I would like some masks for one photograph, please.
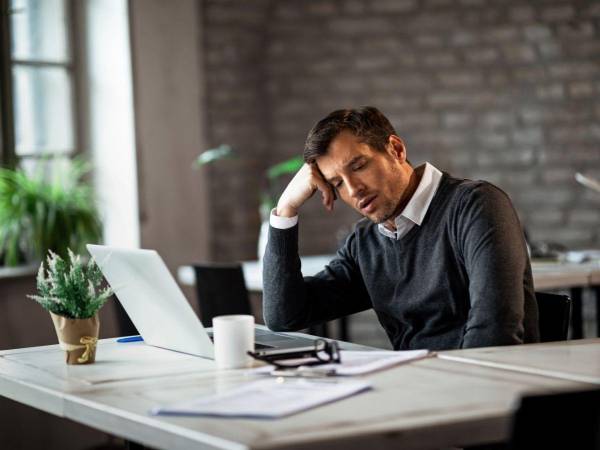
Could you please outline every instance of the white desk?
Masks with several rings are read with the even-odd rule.
[[[172,375],[90,383],[76,380],[90,377],[90,372],[103,368],[109,375],[123,347],[112,340],[100,342],[95,366],[66,366],[58,374],[55,368],[63,362],[63,355],[57,345],[0,352],[0,395],[48,412],[154,448],[175,449],[336,449],[390,448],[421,449],[470,445],[503,440],[508,437],[510,420],[517,399],[524,394],[562,391],[589,387],[591,385],[567,379],[503,370],[436,358],[430,358],[368,376],[374,387],[372,391],[279,420],[223,419],[214,418],[150,416],[147,411],[155,405],[227,389],[248,381],[244,371],[215,371],[212,361],[198,359],[196,367],[179,369],[177,362],[172,363]],[[538,353],[543,345],[521,347]],[[133,358],[131,362],[132,374],[140,363]]]
[[[541,263],[533,262],[532,267],[535,289],[540,290],[564,289],[574,287],[583,287],[600,284],[600,263],[579,264],[569,263]],[[242,267],[248,291],[262,292],[262,265],[257,261],[242,261]],[[302,272],[305,276],[311,276],[321,271],[328,262],[332,259],[334,255],[317,255],[313,256],[306,256],[301,258]],[[195,285],[195,274],[192,266],[181,266],[178,270],[178,280],[185,285]]]
[[[241,261],[246,286],[249,291],[258,292],[262,292],[263,288],[262,273],[262,264],[258,261]],[[310,276],[314,275],[323,269],[329,262],[334,255],[317,255],[315,256],[307,256],[301,258],[302,272],[305,276]],[[192,266],[180,266],[177,275],[180,282],[184,285],[194,286],[196,282],[195,273]]]
[[[600,385],[600,338],[530,345],[524,346],[494,347],[452,351],[440,352],[439,357],[443,359],[513,371],[588,383]]]

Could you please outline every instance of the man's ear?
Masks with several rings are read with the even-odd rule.
[[[395,159],[402,163],[406,162],[407,154],[405,145],[402,139],[397,136],[393,134],[389,136],[387,150],[390,155]]]

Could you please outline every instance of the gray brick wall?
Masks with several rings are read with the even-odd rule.
[[[201,38],[205,48],[204,69],[206,84],[207,142],[214,146],[224,143],[231,144],[237,156],[231,160],[222,160],[207,168],[210,190],[212,236],[211,249],[212,259],[219,261],[230,261],[255,258],[260,220],[258,212],[259,193],[261,188],[261,174],[266,166],[270,149],[268,135],[268,106],[263,88],[265,80],[264,49],[267,32],[269,2],[265,0],[254,0],[247,2],[220,0],[204,2],[202,14],[204,34]]]
[[[242,2],[212,0],[204,2],[208,126],[210,143],[230,142],[240,154],[239,160],[216,165],[210,169],[214,232],[213,255],[222,260],[253,258],[259,223],[257,195],[265,166],[301,152],[306,134],[314,122],[332,109],[369,104],[377,106],[388,115],[407,144],[412,163],[428,161],[458,176],[487,179],[509,192],[526,226],[535,240],[550,240],[576,247],[600,245],[600,196],[577,185],[572,175],[578,170],[600,179],[600,1],[435,0],[249,0]],[[339,206],[332,215],[323,214],[316,199],[302,212],[301,247],[304,254],[329,252],[357,215]]]

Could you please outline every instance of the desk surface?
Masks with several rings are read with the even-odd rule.
[[[180,372],[176,363],[172,363],[173,373],[137,378],[91,382],[90,372],[105,369],[109,374],[124,346],[106,339],[99,344],[96,366],[61,366],[61,373],[48,369],[64,360],[58,345],[0,352],[0,394],[31,406],[152,447],[174,449],[221,449],[330,448],[361,449],[365,447],[415,449],[461,446],[506,439],[515,401],[524,393],[561,391],[590,386],[578,381],[469,364],[447,359],[430,358],[367,376],[375,388],[371,391],[279,420],[226,419],[195,417],[172,417],[152,416],[147,413],[153,406],[229,389],[251,379],[244,370],[216,371],[213,361],[197,358],[195,367]],[[600,341],[578,341],[568,345],[571,351],[590,345],[599,353]],[[546,348],[548,343],[521,347],[523,352],[534,354]],[[140,362],[131,359],[131,366],[134,371]],[[569,361],[569,367],[578,362],[577,358]]]
[[[533,262],[532,267],[535,290],[548,290],[575,287],[582,287],[600,284],[600,262],[582,264],[570,263],[541,263]],[[262,292],[262,267],[258,261],[244,261],[242,265],[247,288],[251,291]],[[305,276],[311,276],[322,270],[334,255],[316,255],[301,257],[302,271]],[[195,274],[191,266],[181,266],[178,270],[178,280],[185,285],[195,285]]]
[[[600,384],[600,338],[593,339],[520,346],[481,348],[456,351],[440,352],[439,357],[443,359],[496,368],[589,383]]]

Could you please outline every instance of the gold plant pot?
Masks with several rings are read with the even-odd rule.
[[[56,331],[60,347],[66,352],[66,363],[71,365],[84,364],[89,364],[95,362],[96,346],[99,334],[100,321],[97,313],[92,318],[82,319],[73,319],[57,315],[50,312],[51,317]]]

